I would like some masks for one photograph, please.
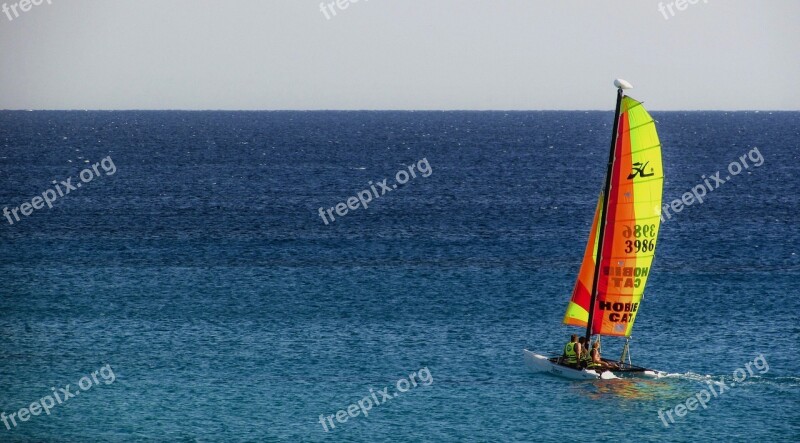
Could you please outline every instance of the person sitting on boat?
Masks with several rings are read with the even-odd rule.
[[[609,363],[602,360],[600,352],[600,342],[595,342],[592,347],[590,355],[591,359],[587,366],[587,369],[618,369],[618,367],[612,363]]]
[[[601,358],[599,348],[599,344],[600,343],[596,342],[592,345],[592,349],[590,353],[590,361],[587,366],[587,369],[604,369],[605,365]]]
[[[589,347],[590,341],[585,339],[585,337],[579,337],[579,346],[580,350],[579,354],[579,362],[581,367],[587,367],[591,360],[590,351]]]
[[[575,348],[576,354],[577,354],[578,364],[579,367],[583,367],[583,361],[584,356],[588,350],[587,342],[585,337],[581,336],[578,340],[578,342]]]
[[[565,345],[563,355],[562,362],[569,366],[578,366],[578,353],[579,347],[578,338],[576,334],[572,334],[570,342]]]

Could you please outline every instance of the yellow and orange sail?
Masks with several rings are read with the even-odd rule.
[[[606,200],[607,209],[605,226],[601,234],[600,229],[604,198],[600,196],[578,278],[564,318],[564,324],[587,327],[598,250],[602,239],[602,247],[591,333],[612,336],[629,336],[639,309],[654,255],[661,216],[653,208],[661,208],[663,174],[661,147],[653,120],[641,103],[625,95],[621,101],[609,194]]]

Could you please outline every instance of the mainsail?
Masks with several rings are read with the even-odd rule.
[[[593,308],[591,334],[629,337],[639,308],[654,255],[661,217],[653,208],[661,208],[663,174],[660,144],[653,119],[639,101],[622,95],[619,110],[610,175],[607,182],[608,196],[601,194],[596,210],[587,246],[576,284],[564,318],[564,324],[586,327],[590,319],[589,312]],[[592,308],[592,290],[596,285],[596,292]],[[597,266],[598,249],[601,263]],[[605,212],[605,224],[601,219]]]

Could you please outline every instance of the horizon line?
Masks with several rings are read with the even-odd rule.
[[[230,109],[222,108],[214,109],[210,108],[204,109],[169,108],[160,109],[156,108],[103,109],[56,108],[50,109],[0,109],[0,112],[613,112],[613,109],[459,109],[455,108],[451,109],[337,109],[294,109],[290,108],[280,109]],[[800,109],[648,109],[648,112],[800,112]]]

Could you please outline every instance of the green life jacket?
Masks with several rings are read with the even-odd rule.
[[[564,352],[565,357],[566,355],[566,362],[570,364],[577,364],[577,355],[575,351],[575,346],[577,343],[570,342],[565,345]]]
[[[589,356],[587,368],[591,368],[600,367],[601,365],[592,361],[591,352],[591,351],[589,352],[590,358]]]
[[[587,348],[586,350],[586,346],[584,346],[581,353],[580,360],[583,362],[591,362],[591,360],[592,360],[589,352]]]

